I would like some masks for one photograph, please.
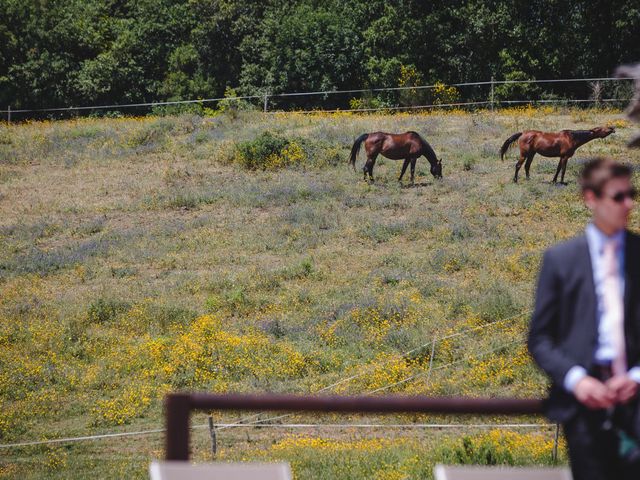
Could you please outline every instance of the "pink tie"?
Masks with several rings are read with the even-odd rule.
[[[627,369],[626,360],[626,349],[624,335],[624,316],[623,299],[618,271],[618,262],[616,251],[618,246],[616,240],[609,240],[604,244],[603,263],[604,270],[603,289],[604,305],[606,314],[611,322],[611,334],[615,355],[612,365],[612,371],[614,375],[621,375],[626,374]]]

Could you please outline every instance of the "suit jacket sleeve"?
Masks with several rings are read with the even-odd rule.
[[[562,267],[566,264],[567,258],[562,258],[562,252],[555,249],[545,251],[539,276],[535,298],[535,305],[533,315],[531,320],[528,341],[528,348],[537,365],[548,374],[554,384],[561,386],[569,369],[579,363],[569,355],[568,350],[563,342],[567,340],[561,336],[567,333],[562,321],[563,302],[568,301],[563,291],[565,281]]]

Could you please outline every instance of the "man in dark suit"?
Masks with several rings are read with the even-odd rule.
[[[548,418],[563,424],[574,480],[640,479],[640,465],[619,453],[629,445],[623,431],[639,439],[640,429],[637,395],[640,378],[640,238],[626,229],[636,193],[632,185],[630,168],[606,158],[597,158],[586,164],[581,177],[583,200],[592,213],[592,221],[587,225],[585,234],[553,247],[545,252],[539,277],[528,342],[530,352],[536,362],[551,378],[551,390],[546,406]]]

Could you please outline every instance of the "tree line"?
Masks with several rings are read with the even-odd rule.
[[[446,2],[351,0],[0,0],[0,109],[42,108],[220,97],[231,92],[240,95],[292,92],[363,89],[488,80],[518,80],[610,76],[618,64],[640,61],[640,0],[465,0],[450,0]],[[577,95],[586,85],[566,84],[542,87],[527,83],[502,85],[494,92],[499,96],[514,98],[533,94],[550,96]],[[329,101],[343,108],[350,98],[315,96],[298,100],[302,108]],[[404,91],[372,94],[367,101],[388,104],[400,101]],[[468,95],[486,96],[486,91]]]

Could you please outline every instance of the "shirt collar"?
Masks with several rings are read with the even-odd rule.
[[[604,233],[593,223],[589,223],[586,228],[586,234],[589,243],[595,247],[595,251],[600,254],[603,252],[604,244],[611,239],[617,241],[618,249],[624,250],[625,234],[625,230],[620,230],[609,237]]]

